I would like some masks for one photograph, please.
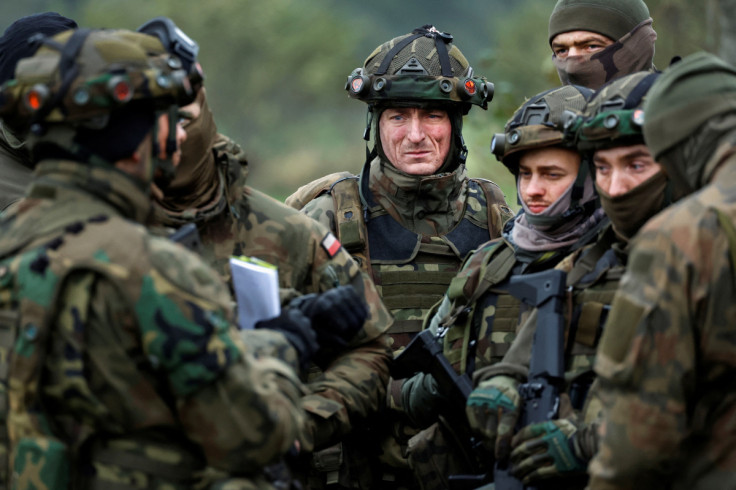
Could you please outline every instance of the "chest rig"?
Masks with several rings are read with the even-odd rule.
[[[457,372],[471,374],[478,367],[482,367],[499,361],[508,350],[515,336],[522,312],[522,305],[518,300],[506,292],[506,285],[515,268],[518,266],[513,249],[504,241],[499,239],[485,245],[465,261],[461,272],[451,281],[447,294],[450,306],[449,312],[440,322],[440,328],[444,329],[444,354]]]
[[[569,393],[573,407],[578,409],[582,407],[589,388],[594,378],[593,367],[597,346],[619,283],[625,271],[625,264],[619,251],[612,247],[617,240],[610,226],[593,246],[582,251],[569,272],[567,278],[568,287],[571,292],[565,357],[566,363],[566,376],[569,386]]]
[[[464,217],[450,232],[442,236],[423,236],[403,227],[375,202],[367,185],[368,179],[351,175],[341,177],[326,190],[333,198],[337,236],[344,247],[354,258],[365,272],[370,274],[385,304],[396,318],[389,334],[393,340],[392,348],[396,350],[408,344],[414,334],[421,330],[423,321],[432,306],[441,299],[452,279],[456,274],[464,257],[471,251],[491,238],[489,230]],[[492,196],[491,182],[469,178],[468,185],[483,198],[482,206],[488,210]]]

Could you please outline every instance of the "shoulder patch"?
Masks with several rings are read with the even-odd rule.
[[[342,246],[338,239],[332,233],[328,233],[321,241],[321,245],[326,252],[331,259],[335,256]]]

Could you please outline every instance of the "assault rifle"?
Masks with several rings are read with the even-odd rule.
[[[564,380],[564,332],[565,328],[563,308],[566,291],[566,273],[555,269],[543,272],[511,277],[509,284],[509,293],[523,302],[537,308],[537,326],[534,336],[528,381],[519,386],[519,393],[524,402],[518,427],[524,427],[530,424],[555,419],[559,408],[559,393]],[[496,490],[531,490],[538,487],[526,487],[509,473],[508,462],[496,462],[494,469],[494,481]]]
[[[464,459],[468,464],[474,474],[460,475],[450,475],[448,479],[451,490],[461,490],[472,489],[490,481],[491,473],[487,470],[490,465],[491,457],[472,433],[468,424],[465,409],[467,400],[473,388],[472,381],[467,374],[458,374],[444,355],[440,334],[437,338],[430,330],[424,330],[415,336],[405,349],[396,358],[391,369],[392,376],[396,379],[407,378],[419,371],[433,376],[437,383],[439,389],[451,403],[449,413],[445,414],[452,422],[453,431],[457,434],[456,440],[462,451]]]

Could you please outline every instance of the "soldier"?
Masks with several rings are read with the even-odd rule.
[[[33,55],[37,48],[37,44],[31,40],[34,35],[50,36],[63,31],[77,27],[76,22],[53,12],[45,12],[20,18],[11,24],[5,31],[0,39],[0,85],[13,77],[16,64],[20,59]],[[0,123],[0,173],[3,177],[0,181],[0,211],[22,197],[24,190],[31,180],[32,169],[31,158],[28,150],[23,141],[13,134],[9,128]]]
[[[511,215],[500,189],[492,182],[479,179],[468,179],[465,167],[467,152],[462,135],[463,117],[474,104],[485,109],[493,94],[493,85],[475,75],[467,60],[454,44],[452,36],[427,25],[376,47],[361,67],[350,73],[346,86],[349,96],[368,103],[368,125],[364,135],[367,141],[373,125],[375,146],[368,154],[360,176],[345,172],[333,174],[305,186],[288,198],[287,202],[330,228],[375,282],[384,301],[396,320],[390,332],[394,352],[402,348],[420,328],[429,308],[440,299],[466,254],[479,245],[500,235],[502,225]],[[381,450],[391,469],[374,469],[371,476],[379,480],[366,486],[399,485],[397,473],[402,473],[410,486],[414,484],[406,462],[396,444],[391,443]],[[362,439],[356,443],[365,452],[369,445]],[[382,426],[390,424],[384,419],[380,420]]]
[[[596,190],[611,224],[601,233],[596,242],[566,257],[556,268],[566,272],[571,308],[565,310],[567,347],[557,354],[564,359],[566,385],[562,389],[558,419],[529,425],[514,435],[522,401],[516,386],[527,379],[537,324],[536,311],[532,313],[502,361],[478,373],[479,386],[470,397],[467,411],[471,425],[494,443],[498,461],[507,462],[510,450],[511,473],[528,485],[537,484],[539,479],[553,479],[554,485],[566,488],[584,488],[587,480],[584,470],[598,447],[596,431],[600,415],[600,400],[594,395],[592,366],[598,340],[615,292],[627,263],[629,241],[646,221],[671,202],[671,190],[666,176],[645,145],[641,126],[644,120],[643,103],[647,92],[659,74],[640,72],[617,79],[601,88],[587,105],[583,114],[566,129],[566,139],[577,139],[577,148],[595,168]]]
[[[580,85],[596,90],[605,83],[619,77],[641,71],[654,71],[653,61],[657,34],[653,29],[649,11],[643,0],[558,0],[549,19],[549,41],[552,52],[552,59],[562,83]]]
[[[308,455],[336,444],[375,411],[384,399],[390,358],[386,333],[392,321],[369,276],[362,271],[331,233],[323,226],[246,184],[248,164],[241,148],[226,137],[218,133],[204,87],[199,90],[195,102],[182,109],[188,119],[183,125],[188,137],[182,147],[182,162],[172,183],[156,201],[156,222],[174,228],[193,221],[199,229],[204,249],[203,256],[228,280],[230,276],[228,261],[232,255],[254,256],[277,266],[285,303],[299,295],[310,295],[306,304],[303,296],[296,300],[312,319],[323,352],[332,345],[332,356],[316,357],[321,371],[310,376],[309,393],[301,400],[307,414],[307,424],[300,443],[302,454]],[[180,32],[169,18],[155,18],[138,29],[156,35],[172,50],[189,44],[189,64],[196,63],[197,45]],[[334,452],[329,452],[315,464],[333,466]],[[366,320],[365,301],[369,311]]]
[[[186,135],[176,123],[177,106],[192,101],[195,78],[188,78],[179,59],[166,53],[157,38],[133,32],[79,29],[44,39],[35,55],[19,62],[14,79],[5,83],[0,92],[0,118],[19,135],[25,135],[38,164],[26,197],[0,218],[0,288],[2,327],[3,419],[8,419],[12,488],[205,488],[216,480],[245,488],[267,488],[258,474],[264,466],[287,451],[299,434],[305,416],[298,403],[303,389],[290,365],[263,354],[257,361],[234,328],[228,290],[214,271],[181,246],[149,234],[142,225],[152,208],[149,193],[153,179],[163,188],[179,157],[178,144]],[[287,310],[279,324],[293,344],[277,333],[264,330],[253,332],[268,334],[273,352],[292,362],[307,361],[317,346],[308,318]]]
[[[669,67],[651,89],[644,106],[646,116],[643,131],[651,152],[664,168],[672,182],[675,195],[688,196],[646,223],[633,242],[629,265],[614,299],[597,355],[595,369],[600,381],[604,411],[599,452],[590,465],[590,489],[634,488],[703,489],[736,487],[736,392],[732,386],[736,371],[736,311],[732,305],[736,292],[734,269],[736,262],[736,155],[736,69],[713,55],[698,52]]]
[[[515,176],[523,211],[505,226],[503,237],[486,243],[468,257],[435,312],[428,319],[429,327],[443,344],[443,351],[455,370],[470,376],[499,361],[509,348],[524,312],[518,301],[504,291],[508,277],[551,269],[566,255],[592,241],[607,221],[598,205],[590,172],[572,143],[562,140],[566,110],[574,113],[582,110],[592,91],[578,86],[564,86],[534,96],[520,107],[508,122],[504,134],[495,135],[492,149],[499,159]],[[427,473],[427,464],[444,469],[422,479],[423,488],[447,488],[447,475],[468,472],[473,466],[453,458],[460,452],[452,448],[451,427],[433,426],[449,403],[457,403],[438,392],[435,379],[427,374],[420,374],[402,383],[401,388],[390,391],[401,394],[393,399],[394,409],[402,411],[419,427],[430,427],[409,442],[414,448],[427,447],[424,451],[415,450],[408,456],[416,474]],[[448,441],[449,448],[441,448],[442,440]],[[431,442],[421,441],[432,437],[437,440]]]

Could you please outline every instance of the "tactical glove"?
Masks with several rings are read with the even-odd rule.
[[[504,461],[508,458],[511,445],[511,439],[519,417],[521,399],[517,388],[518,382],[511,377],[499,375],[483,382],[471,392],[466,405],[466,413],[471,428],[485,437],[489,445],[493,447],[495,441],[495,455],[497,460]]]
[[[328,364],[330,359],[342,351],[362,327],[368,315],[368,310],[362,299],[351,286],[340,286],[319,294],[310,294],[299,297],[291,302],[290,306],[298,308],[310,319],[317,336],[320,347],[320,351],[313,361],[321,366]]]
[[[313,357],[320,347],[317,338],[317,336],[313,329],[309,318],[296,308],[287,307],[281,309],[281,314],[277,317],[270,319],[261,321],[255,324],[255,328],[265,328],[277,331],[283,334],[297,352],[302,370],[306,369]]]
[[[572,421],[563,419],[529,425],[518,432],[512,440],[513,449],[510,458],[512,464],[511,473],[525,485],[537,480],[585,473],[588,464],[577,456],[573,439],[578,429]]]

